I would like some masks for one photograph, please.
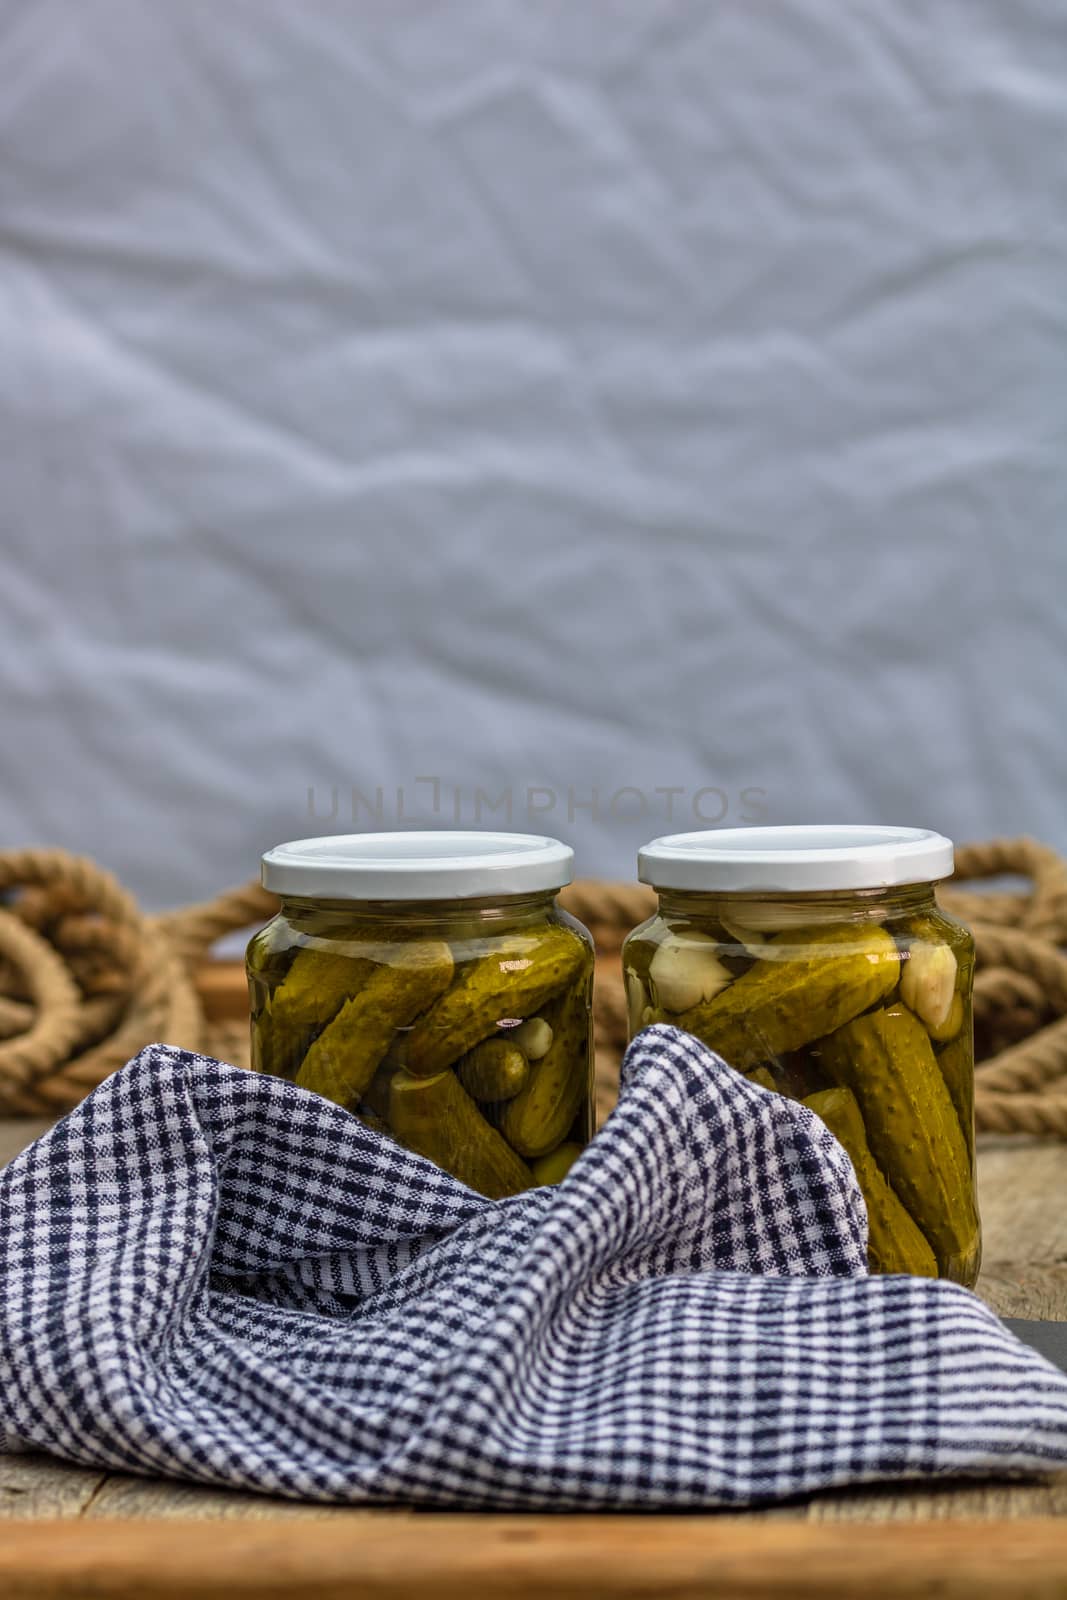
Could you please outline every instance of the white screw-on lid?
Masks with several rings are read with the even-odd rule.
[[[934,882],[953,874],[953,842],[939,834],[925,829],[864,826],[799,825],[788,827],[755,827],[696,832],[656,838],[639,851],[639,878],[657,888],[730,892],[792,892],[882,888],[913,883]]]
[[[261,864],[261,884],[278,894],[350,900],[440,900],[512,895],[558,889],[573,878],[573,850],[556,839],[522,834],[463,831],[424,831],[339,835],[291,841],[264,853]]]

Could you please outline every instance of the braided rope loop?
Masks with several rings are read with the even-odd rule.
[[[221,936],[268,920],[277,911],[277,900],[254,881],[227,890],[212,900],[148,918],[117,879],[88,859],[57,850],[0,851],[0,1022],[0,1113],[55,1114],[73,1105],[145,1044],[159,1039],[196,1049],[204,1043],[226,1059],[247,1061],[247,1028],[233,1021],[208,1027],[191,977]],[[940,903],[974,927],[978,956],[975,990],[975,1023],[997,1051],[977,1068],[976,1121],[981,1130],[1067,1137],[1067,863],[1051,848],[1027,838],[966,844],[957,850],[957,879],[939,890]],[[598,1070],[598,1109],[605,1116],[614,1103],[627,1030],[625,992],[617,955],[623,936],[655,910],[656,894],[645,885],[578,880],[561,892],[560,904],[590,926],[599,947],[594,1015]],[[998,888],[993,879],[1026,879],[1030,888]]]

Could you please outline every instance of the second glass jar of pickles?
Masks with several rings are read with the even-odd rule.
[[[263,856],[262,882],[281,896],[281,911],[250,942],[247,958],[252,1017],[252,1067],[282,1076],[331,1099],[492,1199],[560,1180],[592,1133],[591,991],[594,951],[587,930],[556,905],[556,893],[572,876],[573,851],[556,840],[516,834],[443,832],[351,835],[295,841]]]
[[[699,1038],[754,1082],[802,1102],[818,1114],[848,1151],[867,1204],[871,1270],[943,1277],[972,1286],[980,1266],[980,1231],[975,1196],[971,993],[975,949],[969,930],[937,908],[933,885],[953,872],[952,844],[940,835],[917,829],[798,827],[725,830],[660,838],[639,852],[640,876],[660,893],[657,913],[628,937],[623,954],[631,1035],[652,1022],[673,1024]]]

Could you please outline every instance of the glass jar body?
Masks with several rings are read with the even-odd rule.
[[[971,1001],[975,946],[969,930],[939,909],[930,884],[884,890],[790,893],[661,892],[658,912],[629,936],[622,950],[631,1036],[651,1022],[671,1023],[693,1034],[758,1084],[804,1103],[821,1116],[848,1151],[867,1202],[871,1270],[941,1276],[971,1286],[978,1276],[981,1248],[974,1179],[974,1064]]]
[[[254,1069],[288,1078],[333,1100],[492,1199],[519,1192],[539,1182],[557,1182],[592,1133],[591,993],[594,949],[586,929],[556,905],[553,893],[537,893],[490,901],[362,902],[283,898],[280,913],[251,939],[247,954]]]

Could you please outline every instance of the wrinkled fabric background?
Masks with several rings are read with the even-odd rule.
[[[585,872],[628,877],[641,839],[677,828],[710,821],[885,820],[938,826],[960,838],[1028,830],[1067,848],[1067,745],[1062,737],[1067,399],[1067,14],[1056,0],[711,5],[640,0],[319,0],[156,0],[0,0],[0,462],[3,843],[56,842],[96,854],[157,906],[204,894],[253,872],[259,850],[286,837],[352,827],[352,787],[382,808],[356,807],[355,825],[507,823],[474,798],[512,789],[512,823],[569,837]]]

